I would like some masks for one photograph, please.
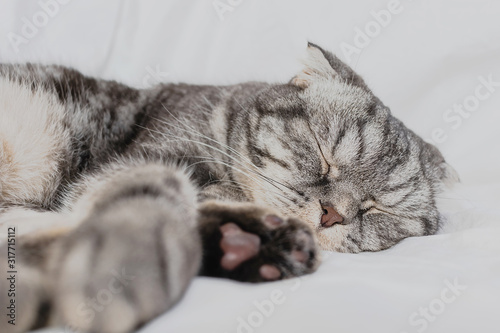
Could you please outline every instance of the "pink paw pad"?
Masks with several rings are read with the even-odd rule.
[[[230,271],[235,269],[242,263],[258,254],[261,242],[259,236],[244,231],[234,223],[227,223],[220,227],[220,230],[222,234],[222,238],[220,242],[220,246],[224,253],[224,254],[221,260],[221,267]]]
[[[277,280],[281,277],[281,273],[278,268],[274,266],[266,264],[265,264],[260,267],[259,271],[260,275],[263,279],[271,281],[273,280]]]
[[[279,227],[285,224],[285,221],[281,218],[275,215],[267,215],[263,220],[264,222],[268,227],[275,228]]]

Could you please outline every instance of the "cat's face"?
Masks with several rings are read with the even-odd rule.
[[[282,214],[300,217],[315,229],[323,249],[347,252],[374,251],[388,248],[406,237],[431,234],[437,230],[440,217],[435,205],[435,194],[444,179],[452,177],[453,173],[437,150],[422,140],[391,115],[388,109],[368,89],[361,78],[335,57],[314,45],[310,45],[304,70],[288,84],[272,87],[257,97],[255,104],[256,116],[250,124],[251,139],[247,152],[261,177],[240,177],[239,181],[248,186],[248,191],[256,202],[276,207]]]

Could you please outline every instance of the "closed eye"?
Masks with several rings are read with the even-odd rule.
[[[362,216],[369,214],[377,213],[378,211],[378,210],[376,206],[376,202],[372,200],[368,200],[364,202],[363,202],[359,210],[358,214]]]
[[[394,216],[398,216],[395,214],[379,208],[374,205],[371,206],[364,206],[364,208],[360,208],[358,213],[361,217],[362,216],[373,214],[385,214]]]
[[[324,176],[328,175],[330,173],[331,167],[328,163],[324,157],[323,153],[321,153],[322,159],[322,170],[321,175]]]
[[[312,136],[314,137],[318,150],[320,154],[321,168],[321,175],[324,176],[328,175],[329,174],[331,169],[331,165],[328,163],[322,150],[318,140],[312,129],[310,124],[308,122],[307,124],[310,130],[313,135]]]
[[[364,215],[372,208],[367,208],[363,209],[360,209],[358,213],[360,215]]]
[[[378,210],[378,209],[372,206],[373,207],[364,208],[360,208],[358,212],[359,217],[360,216],[363,216],[380,212]]]
[[[319,143],[316,137],[314,137],[319,151],[320,152],[321,168],[321,175],[324,176],[328,175],[329,174],[331,169],[331,165],[328,163],[326,159]]]

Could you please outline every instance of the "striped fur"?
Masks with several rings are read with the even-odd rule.
[[[394,118],[358,75],[331,54],[310,43],[303,70],[286,84],[246,83],[229,86],[200,86],[181,84],[163,84],[142,91],[114,82],[87,77],[72,69],[57,66],[19,65],[0,65],[0,227],[15,225],[21,230],[19,269],[34,272],[20,283],[23,318],[15,329],[0,322],[0,329],[16,332],[50,324],[66,324],[79,329],[103,332],[127,332],[171,307],[181,296],[196,273],[255,282],[310,273],[317,267],[317,242],[322,249],[349,252],[384,250],[405,238],[435,233],[441,220],[434,201],[442,183],[457,179],[439,152]],[[230,222],[235,225],[227,237],[240,237],[258,255],[238,261],[236,270],[223,266],[227,240],[222,226]],[[326,229],[320,222],[326,205],[334,208],[345,220]],[[112,295],[113,303],[90,306],[84,300]]]

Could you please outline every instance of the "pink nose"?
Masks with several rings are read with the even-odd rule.
[[[326,228],[331,227],[335,224],[337,223],[341,223],[345,220],[344,219],[333,207],[328,206],[324,206],[323,209],[324,212],[321,218],[321,225]]]

